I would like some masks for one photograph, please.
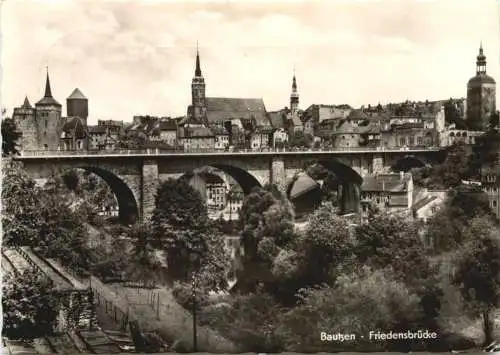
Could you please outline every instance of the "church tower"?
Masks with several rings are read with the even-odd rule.
[[[191,88],[192,100],[192,104],[188,113],[188,117],[192,119],[195,123],[204,123],[206,119],[206,105],[205,94],[206,88],[204,79],[201,73],[199,52],[197,46],[196,61],[195,74],[192,80]]]
[[[484,54],[482,45],[481,43],[476,63],[476,75],[469,80],[467,87],[467,122],[469,129],[479,131],[484,131],[488,129],[490,115],[496,112],[496,83],[494,79],[486,74],[486,57]]]
[[[291,113],[292,115],[296,115],[298,114],[299,100],[299,95],[297,90],[297,86],[295,73],[294,71],[292,86],[292,91],[290,97],[290,107]]]
[[[35,104],[38,148],[39,149],[57,150],[59,145],[61,125],[61,105],[54,99],[52,95],[48,70],[47,69],[45,92],[44,97]]]

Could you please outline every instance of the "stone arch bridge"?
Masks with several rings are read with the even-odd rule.
[[[315,162],[319,163],[336,174],[350,197],[342,199],[355,208],[359,203],[359,190],[364,177],[371,174],[383,173],[406,161],[412,166],[422,166],[442,159],[441,151],[437,148],[414,150],[383,150],[375,149],[341,151],[229,152],[165,153],[156,151],[86,152],[66,152],[62,151],[24,152],[14,159],[22,162],[25,171],[36,180],[44,180],[67,169],[79,168],[95,173],[107,182],[117,198],[120,212],[120,220],[126,223],[149,219],[154,209],[155,195],[160,182],[170,178],[178,178],[187,172],[206,166],[218,168],[234,178],[241,186],[245,194],[250,192],[252,188],[270,183],[275,184],[284,191],[296,174],[306,166]]]

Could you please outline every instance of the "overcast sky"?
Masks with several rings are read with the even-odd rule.
[[[305,109],[311,104],[348,104],[356,106],[407,100],[443,99],[451,97],[465,97],[467,80],[475,74],[475,61],[481,39],[488,59],[487,73],[499,81],[499,1],[489,0],[313,1],[229,1],[213,2],[191,1],[106,1],[48,0],[42,1],[4,0],[2,6],[2,103],[10,115],[12,108],[21,105],[26,94],[32,104],[42,97],[45,81],[45,66],[49,67],[53,96],[62,104],[65,116],[65,99],[76,86],[89,98],[90,123],[102,119],[118,119],[128,121],[136,114],[184,116],[191,99],[190,85],[194,70],[196,42],[199,42],[202,69],[209,97],[248,97],[263,98],[268,110],[276,110],[288,105],[294,65],[296,69],[301,108]]]

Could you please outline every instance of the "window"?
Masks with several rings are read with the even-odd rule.
[[[423,143],[423,138],[419,136],[418,138],[417,136],[417,145],[422,145]]]
[[[406,137],[400,137],[400,146],[402,146],[406,145]]]
[[[46,118],[45,120],[45,128],[47,128],[48,123]]]
[[[495,200],[492,201],[492,205],[495,209],[497,206],[497,201]]]

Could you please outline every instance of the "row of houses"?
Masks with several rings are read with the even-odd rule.
[[[402,147],[448,146],[460,141],[469,144],[474,144],[475,140],[483,132],[458,129],[456,124],[447,124],[445,114],[445,105],[441,102],[419,104],[427,108],[412,112],[407,109],[403,111],[394,109],[394,105],[353,109],[346,105],[312,105],[304,111],[299,111],[297,115],[291,115],[288,108],[279,111],[265,112],[256,118],[253,111],[249,118],[238,117],[229,118],[230,112],[226,112],[227,119],[204,122],[194,122],[186,117],[171,118],[167,117],[135,116],[131,124],[121,121],[99,120],[97,125],[85,127],[75,122],[63,128],[63,140],[72,138],[76,134],[83,143],[63,145],[63,149],[111,150],[121,148],[163,148],[187,150],[199,149],[216,150],[227,150],[232,148],[259,149],[292,146],[301,147],[334,148],[381,147],[391,148]],[[403,107],[410,104],[399,104]],[[266,111],[262,103],[262,110]]]

